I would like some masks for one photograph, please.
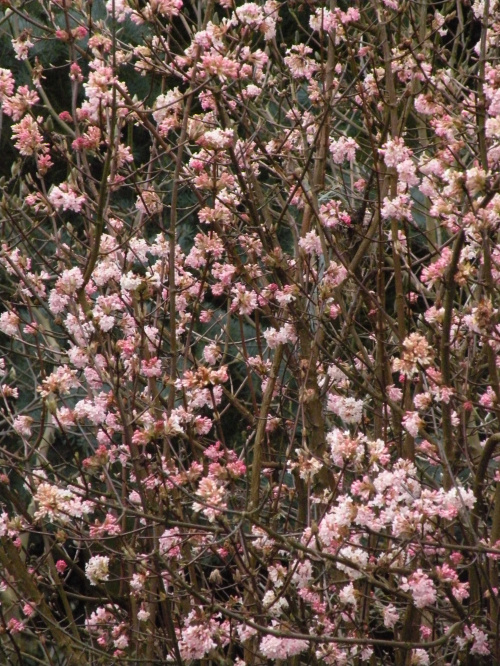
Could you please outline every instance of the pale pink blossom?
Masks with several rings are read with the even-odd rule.
[[[90,580],[90,584],[94,586],[109,579],[109,557],[97,555],[90,558],[90,559],[85,566],[85,575]]]
[[[316,31],[322,31],[329,32],[337,28],[338,24],[338,20],[336,14],[328,9],[318,8],[312,16],[310,17],[309,24],[312,29]]]
[[[345,586],[340,590],[339,594],[339,598],[342,603],[348,605],[352,606],[354,610],[357,608],[358,603],[354,587],[352,583]]]
[[[403,426],[408,432],[412,437],[417,437],[419,431],[423,424],[423,422],[418,413],[419,412],[409,412],[409,411],[404,414],[402,421]]]
[[[161,201],[160,196],[155,192],[151,190],[143,190],[137,198],[136,203],[136,209],[144,214],[151,215],[160,213],[163,209],[163,205]]]
[[[176,558],[180,557],[181,553],[182,538],[178,528],[176,527],[164,531],[159,540],[159,550],[161,554],[168,558]]]
[[[150,616],[150,612],[145,609],[142,608],[138,611],[137,616],[138,620],[144,622],[148,620]]]
[[[116,21],[121,22],[125,21],[128,16],[132,13],[132,8],[127,4],[127,0],[107,0],[106,5],[106,9],[109,15],[113,17]]]
[[[160,14],[169,18],[180,15],[179,13],[183,6],[183,0],[149,0],[149,5],[152,11]]]
[[[346,423],[358,423],[361,421],[363,412],[364,404],[362,400],[358,400],[350,397],[345,397],[333,394],[328,395],[328,409],[337,415]]]
[[[241,315],[250,315],[257,308],[257,296],[255,292],[248,290],[242,283],[238,283],[230,290],[233,298],[231,305],[231,309],[238,312]]]
[[[11,71],[4,68],[0,68],[0,101],[3,101],[4,98],[9,98],[13,95],[15,85],[13,76]]]
[[[263,335],[270,349],[274,349],[279,345],[289,343],[294,344],[297,340],[297,335],[292,324],[287,323],[278,330],[272,329],[267,329]]]
[[[17,335],[20,323],[20,318],[15,312],[11,311],[5,311],[0,316],[0,331],[8,336],[12,336]]]
[[[179,651],[182,658],[187,662],[196,659],[201,659],[217,646],[214,640],[214,623],[195,623],[194,611],[188,616],[185,626],[181,629],[179,644]]]
[[[345,161],[353,162],[356,156],[357,144],[355,140],[351,137],[340,137],[339,139],[330,141],[329,148],[333,160],[335,164],[341,164]]]
[[[308,560],[304,560],[303,562],[299,562],[295,568],[292,578],[292,582],[299,588],[303,588],[309,583],[313,576],[313,570],[312,563]]]
[[[388,628],[393,628],[399,619],[399,613],[396,608],[393,604],[389,604],[388,606],[384,607],[383,611],[383,615],[384,625]]]
[[[387,220],[392,218],[399,221],[408,220],[412,220],[411,205],[411,201],[409,196],[405,194],[400,194],[392,198],[388,197],[384,197],[381,213],[383,219]]]
[[[289,463],[289,469],[298,469],[300,478],[306,481],[311,481],[322,468],[323,466],[321,462],[307,453],[300,449],[295,450],[298,460],[298,462]]]
[[[390,167],[397,168],[400,163],[410,158],[413,152],[404,144],[402,137],[395,137],[397,138],[387,140],[379,151],[383,155],[386,166]]]
[[[79,267],[75,267],[73,268],[64,270],[56,282],[56,287],[61,293],[69,295],[74,295],[80,288],[83,284],[83,276]]]
[[[259,647],[260,651],[266,658],[271,659],[287,660],[289,658],[299,654],[308,649],[308,645],[307,641],[297,639],[276,637],[271,635],[266,635],[261,641]]]
[[[107,513],[103,522],[102,523],[97,520],[95,522],[89,529],[89,535],[92,537],[101,537],[106,535],[117,535],[121,533],[121,528],[118,522],[118,518],[109,513]]]
[[[141,364],[141,373],[146,377],[159,377],[162,375],[162,371],[161,360],[156,357],[152,357],[152,358],[148,360],[144,359]]]
[[[298,44],[287,50],[287,55],[284,59],[285,64],[287,65],[294,77],[301,78],[309,78],[319,69],[319,65],[309,56],[313,53],[312,49],[304,44]]]
[[[85,196],[77,191],[75,187],[71,186],[67,183],[63,183],[59,186],[54,186],[48,195],[48,199],[55,209],[66,211],[69,210],[76,212],[80,212],[86,200]]]
[[[338,553],[339,558],[345,559],[354,564],[356,568],[350,566],[341,562],[337,562],[336,567],[345,572],[351,580],[356,580],[363,577],[363,570],[365,569],[368,562],[368,554],[365,550],[351,546],[343,546]]]
[[[69,393],[72,388],[76,388],[78,385],[78,381],[76,377],[76,372],[66,365],[61,365],[43,380],[40,387],[38,389],[42,397],[46,397],[51,393],[58,394],[60,395]]]
[[[2,101],[2,109],[6,115],[10,116],[15,121],[19,121],[35,104],[39,103],[40,99],[36,91],[31,89],[27,86],[20,86],[14,95],[7,95],[5,92]],[[10,89],[9,84],[9,79],[4,76],[0,80],[0,94],[3,88],[6,91]],[[37,118],[38,124],[41,118]],[[25,122],[28,123],[27,119]]]
[[[19,415],[14,419],[13,426],[16,431],[20,434],[26,437],[30,437],[32,433],[31,426],[33,422],[33,418],[29,416],[23,416]]]
[[[340,201],[332,200],[327,203],[320,206],[319,213],[319,217],[321,224],[327,228],[335,228],[344,225],[351,225],[351,219],[349,215],[342,210],[342,205]]]
[[[422,608],[435,603],[437,595],[435,586],[433,582],[426,573],[424,573],[422,569],[418,569],[407,579],[406,577],[402,577],[401,589],[410,592],[417,608]]]
[[[403,342],[403,352],[400,358],[393,359],[393,372],[399,372],[408,377],[411,377],[418,372],[419,368],[428,366],[432,363],[433,353],[429,344],[425,337],[419,333],[414,333],[410,334]]]
[[[44,142],[40,129],[40,126],[44,119],[40,116],[35,119],[29,115],[25,115],[17,124],[12,125],[12,132],[15,139],[15,146],[23,156],[31,156],[39,152],[45,153],[48,149],[48,145]]]
[[[467,639],[473,642],[469,653],[486,656],[490,654],[490,649],[487,635],[473,623],[470,627],[466,626],[464,628],[464,634]]]
[[[430,287],[438,280],[443,278],[448,265],[451,259],[451,249],[448,247],[444,247],[441,252],[439,259],[422,270],[421,277],[422,282],[426,283]]]
[[[69,521],[71,517],[80,518],[94,510],[91,501],[83,500],[72,492],[70,488],[60,488],[48,482],[42,482],[38,486],[34,495],[34,500],[38,506],[38,508],[34,515],[35,519],[47,518],[53,521],[58,521],[65,523]]]
[[[204,132],[197,140],[198,144],[209,150],[220,150],[230,148],[234,142],[234,133],[230,130],[223,130],[218,128]]]
[[[312,230],[299,240],[299,245],[307,254],[320,256],[323,253],[321,244],[321,240],[317,233],[313,230]]]
[[[12,39],[11,43],[16,55],[17,60],[27,60],[29,53],[29,49],[34,45],[30,38],[29,33],[24,32],[16,39]]]
[[[213,479],[208,477],[204,477],[200,481],[196,495],[201,498],[200,502],[196,502],[192,505],[195,512],[202,512],[212,523],[215,519],[227,505],[225,500],[226,494],[224,488]]]
[[[430,666],[430,659],[428,651],[421,649],[416,649],[412,650],[411,656],[411,660],[410,662],[411,666]]]
[[[25,630],[25,623],[15,618],[10,618],[7,623],[6,626],[8,632],[13,635],[20,633]]]
[[[202,67],[206,74],[219,77],[223,82],[229,79],[235,79],[239,76],[240,67],[239,63],[218,53],[212,49],[211,52],[202,57]]]

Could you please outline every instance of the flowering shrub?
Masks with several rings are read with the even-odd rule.
[[[1,29],[6,61],[0,71],[0,98],[5,152],[14,156],[2,180],[0,268],[1,272],[0,649],[8,663],[175,664],[479,664],[499,661],[500,473],[497,466],[500,410],[500,66],[500,9],[495,0],[444,2],[378,0],[350,3],[208,0],[109,0],[107,4],[43,0],[36,4],[3,1]]]

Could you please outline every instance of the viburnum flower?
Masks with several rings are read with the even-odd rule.
[[[396,608],[393,604],[389,604],[388,606],[384,607],[383,612],[383,617],[384,625],[388,628],[393,628],[399,619],[399,614]]]
[[[109,579],[109,565],[110,557],[97,555],[90,558],[90,559],[85,566],[85,573],[90,582],[91,585],[96,585]]]
[[[94,509],[93,504],[87,500],[83,500],[72,492],[70,488],[60,488],[48,482],[43,482],[38,485],[34,498],[38,508],[34,515],[35,519],[46,518],[64,523],[68,522],[71,517],[75,517],[80,518],[89,513]]]
[[[350,460],[360,460],[364,455],[364,444],[356,437],[352,437],[348,431],[342,432],[338,428],[326,434],[326,441],[330,448],[332,459],[336,466],[343,467],[346,462]]]
[[[24,564],[37,591],[17,607],[50,594],[52,573],[70,592],[79,555],[89,585],[106,587],[118,605],[81,598],[75,626],[57,604],[47,603],[78,653],[114,664],[144,653],[154,662],[236,661],[311,661],[331,666],[373,662],[372,642],[385,630],[387,653],[392,651],[404,624],[423,649],[406,649],[413,666],[448,660],[453,650],[486,656],[495,608],[472,573],[474,564],[499,560],[491,520],[476,509],[475,490],[487,506],[500,476],[494,447],[499,415],[495,370],[500,370],[500,196],[495,178],[500,166],[500,2],[476,0],[463,20],[484,22],[484,39],[464,50],[446,12],[412,13],[412,3],[390,0],[354,7],[309,1],[295,33],[288,3],[276,0],[189,3],[176,0],[104,0],[108,14],[97,18],[83,52],[87,3],[54,0],[36,26],[36,50],[54,38],[69,60],[65,69],[34,53],[27,68],[0,69],[0,100],[5,136],[17,159],[3,185],[1,269],[4,279],[0,335],[10,365],[0,364],[0,401],[7,445],[2,447],[0,486],[12,500],[0,514],[0,537],[20,551],[28,534],[37,545]],[[50,639],[47,613],[36,612],[36,619],[7,626],[42,642]],[[0,593],[23,573],[6,558]],[[32,3],[18,3],[19,29],[29,26]],[[447,68],[445,52],[459,46],[463,67]],[[125,554],[115,583],[106,585],[117,552]],[[53,534],[61,552],[55,567],[46,567]],[[476,600],[476,627],[468,616],[467,595]],[[22,509],[30,492],[32,521],[26,525]],[[467,542],[470,523],[481,533],[480,541]],[[460,457],[463,438],[474,454]],[[454,447],[451,467],[443,454]],[[56,97],[54,76],[65,94]],[[118,600],[129,591],[132,604]]]
[[[310,16],[309,24],[312,29],[319,32],[322,31],[329,32],[335,29],[338,24],[338,20],[336,14],[328,9],[322,8],[316,8],[314,15]]]
[[[17,60],[25,60],[28,58],[29,50],[34,44],[30,39],[30,35],[26,30],[16,39],[12,39],[11,43],[16,55]]]
[[[238,312],[241,315],[251,315],[257,306],[257,296],[254,291],[249,291],[243,284],[237,283],[231,290],[231,294],[234,296],[231,304],[231,309]]]
[[[327,228],[335,228],[339,226],[351,224],[351,219],[349,215],[342,210],[342,205],[340,201],[333,200],[321,205],[319,211],[319,217],[321,224]]]
[[[356,511],[352,497],[342,496],[338,498],[337,503],[331,510],[327,512],[319,524],[319,537],[326,547],[334,546],[339,539],[346,533],[346,529],[352,525]]]
[[[272,635],[267,635],[261,641],[259,647],[260,651],[266,658],[271,659],[287,660],[290,657],[292,657],[301,653],[308,649],[308,645],[307,641],[297,639],[276,637]],[[274,624],[272,628],[278,628],[278,624]]]
[[[72,388],[76,388],[78,385],[78,381],[76,378],[76,372],[67,365],[62,365],[55,370],[42,381],[39,391],[42,397],[47,397],[50,393],[61,394],[68,393]]]
[[[121,22],[125,21],[128,16],[132,13],[132,8],[127,4],[127,0],[107,0],[106,5],[106,9],[109,15],[113,17],[116,21]]]
[[[430,659],[428,651],[421,649],[414,649],[411,653],[410,662],[411,666],[429,666],[430,662]]]
[[[13,424],[14,429],[20,434],[27,437],[30,437],[32,433],[31,426],[33,422],[33,418],[29,416],[20,416],[15,417]]]
[[[312,563],[308,560],[304,560],[306,561],[300,562],[296,565],[292,578],[292,581],[297,588],[301,588],[307,586],[313,576],[313,568]]]
[[[15,146],[23,156],[30,156],[40,152],[44,153],[48,150],[48,146],[44,141],[39,127],[44,119],[40,116],[35,119],[27,115],[18,122],[12,126],[12,133],[16,140]]]
[[[486,656],[490,654],[490,649],[486,633],[479,629],[475,624],[471,624],[470,628],[467,626],[464,627],[464,634],[467,640],[472,641],[472,645],[470,648],[470,653],[480,655]]]
[[[113,640],[113,642],[114,646],[119,650],[123,650],[127,648],[129,644],[129,639],[127,635],[123,633]]]
[[[213,365],[217,362],[217,360],[221,358],[222,354],[220,348],[218,344],[214,342],[208,344],[204,347],[203,354],[204,359],[208,364]]]
[[[354,587],[352,582],[341,589],[339,593],[339,598],[342,603],[351,606],[355,609],[358,603],[355,593]]]
[[[264,15],[261,7],[255,2],[248,2],[239,7],[236,8],[231,22],[235,26],[239,22],[253,28],[258,28],[264,19]]]
[[[141,373],[146,377],[160,377],[162,374],[161,360],[153,356],[150,360],[143,359],[141,366]]]
[[[404,340],[403,345],[404,350],[401,357],[393,360],[393,371],[401,373],[407,377],[411,377],[418,372],[420,367],[425,367],[431,364],[433,355],[427,339],[419,333],[413,332]]]
[[[408,220],[412,220],[412,214],[411,209],[412,203],[409,196],[406,194],[399,194],[393,198],[387,197],[384,198],[381,210],[381,214],[384,220],[387,220],[392,218],[399,221]]]
[[[217,646],[213,639],[215,634],[216,622],[196,622],[196,616],[193,610],[189,615],[183,627],[180,632],[179,651],[183,660],[189,661],[195,659],[201,659],[209,652]]]
[[[284,59],[285,64],[288,66],[293,76],[299,78],[309,78],[319,69],[319,65],[309,56],[313,53],[312,49],[304,44],[300,44],[294,46],[287,50],[287,55]]]
[[[163,205],[159,196],[157,193],[151,190],[143,190],[137,198],[136,203],[136,208],[144,214],[151,215],[159,213],[163,210]]]
[[[274,349],[280,344],[284,344],[289,343],[294,344],[297,340],[297,335],[292,324],[287,323],[277,331],[274,329],[267,329],[264,333],[264,337],[270,349]]]
[[[339,139],[330,141],[329,149],[335,164],[341,164],[347,160],[351,162],[355,161],[357,145],[355,140],[351,137],[340,137]]]
[[[74,295],[83,284],[83,276],[79,267],[76,267],[64,270],[56,282],[56,288],[62,293],[69,295]]]
[[[68,565],[67,564],[64,560],[58,560],[55,564],[56,569],[57,571],[60,575],[64,574],[67,569]]]
[[[67,183],[63,183],[59,186],[54,186],[48,196],[48,199],[53,206],[57,209],[65,211],[70,210],[75,212],[79,212],[81,211],[86,199],[84,195],[79,193],[75,188]]]
[[[0,315],[0,331],[8,336],[13,336],[18,333],[18,329],[20,322],[20,318],[14,311],[10,311],[4,312]]]
[[[399,586],[405,591],[409,591],[413,598],[416,608],[423,608],[434,603],[435,603],[437,595],[435,586],[433,582],[426,573],[424,573],[422,569],[418,569],[407,579],[406,577],[402,577],[402,584]]]
[[[3,101],[4,98],[9,98],[12,96],[15,87],[14,78],[11,71],[4,68],[0,68],[0,101]]]
[[[438,280],[442,278],[451,259],[451,251],[449,247],[444,247],[441,252],[439,259],[435,262],[423,268],[420,279],[430,287]]]
[[[204,132],[196,141],[201,146],[210,150],[220,150],[228,148],[232,146],[234,142],[234,133],[230,130],[222,130],[218,128]]]
[[[350,546],[344,546],[339,550],[338,555],[340,557],[348,560],[359,567],[355,568],[343,563],[337,562],[337,568],[345,572],[351,580],[357,580],[363,576],[363,570],[365,569],[368,562],[368,553],[364,550]]]
[[[362,400],[330,394],[328,397],[328,409],[335,413],[338,416],[346,423],[359,423],[362,418],[364,404]]]
[[[317,233],[313,230],[312,230],[299,240],[299,245],[307,254],[314,255],[320,255],[323,253],[321,244],[321,240]]]
[[[118,518],[109,513],[108,513],[101,524],[97,519],[94,524],[90,526],[89,533],[90,537],[101,537],[105,535],[116,535],[121,533],[121,528],[118,522]]]
[[[176,558],[180,557],[181,553],[182,538],[178,528],[176,527],[164,531],[159,540],[159,550],[161,554],[169,558]]]
[[[262,605],[271,616],[275,617],[279,617],[283,612],[287,610],[289,606],[288,602],[284,596],[278,596],[273,590],[269,590],[262,596]]]
[[[6,97],[2,100],[2,110],[15,121],[19,121],[26,114],[29,109],[40,101],[40,99],[36,91],[31,89],[27,86],[20,86],[14,95]],[[8,90],[8,84],[6,81],[4,87]],[[0,82],[0,92],[1,90],[1,80]],[[36,119],[39,123],[39,118]]]
[[[213,478],[205,477],[200,481],[196,495],[202,498],[202,502],[196,502],[192,505],[195,512],[201,511],[208,518],[210,522],[214,521],[217,515],[220,515],[222,509],[226,508],[225,498],[226,494],[224,488],[219,485]]]
[[[146,621],[148,620],[150,616],[150,612],[145,609],[142,609],[142,608],[138,611],[137,616],[138,620],[141,621]]]
[[[20,633],[25,630],[25,623],[15,618],[10,618],[7,623],[7,627],[6,627],[8,632],[13,635]]]
[[[387,140],[379,151],[384,157],[385,164],[389,167],[397,168],[400,163],[408,159],[412,155],[412,151],[405,145],[403,140],[400,136],[393,139],[391,138]]]
[[[320,471],[323,466],[321,462],[306,452],[300,449],[296,449],[296,451],[298,462],[289,463],[289,469],[298,469],[300,478],[306,481],[312,480],[316,474]]]
[[[419,430],[423,424],[423,422],[418,413],[419,412],[406,412],[402,420],[402,425],[409,433],[413,437],[417,437]]]
[[[178,15],[183,6],[183,0],[149,0],[149,6],[153,12],[157,12],[162,15],[171,18]]]
[[[240,640],[244,641],[248,639],[257,634],[257,630],[249,625],[247,624],[239,624],[236,628]]]

